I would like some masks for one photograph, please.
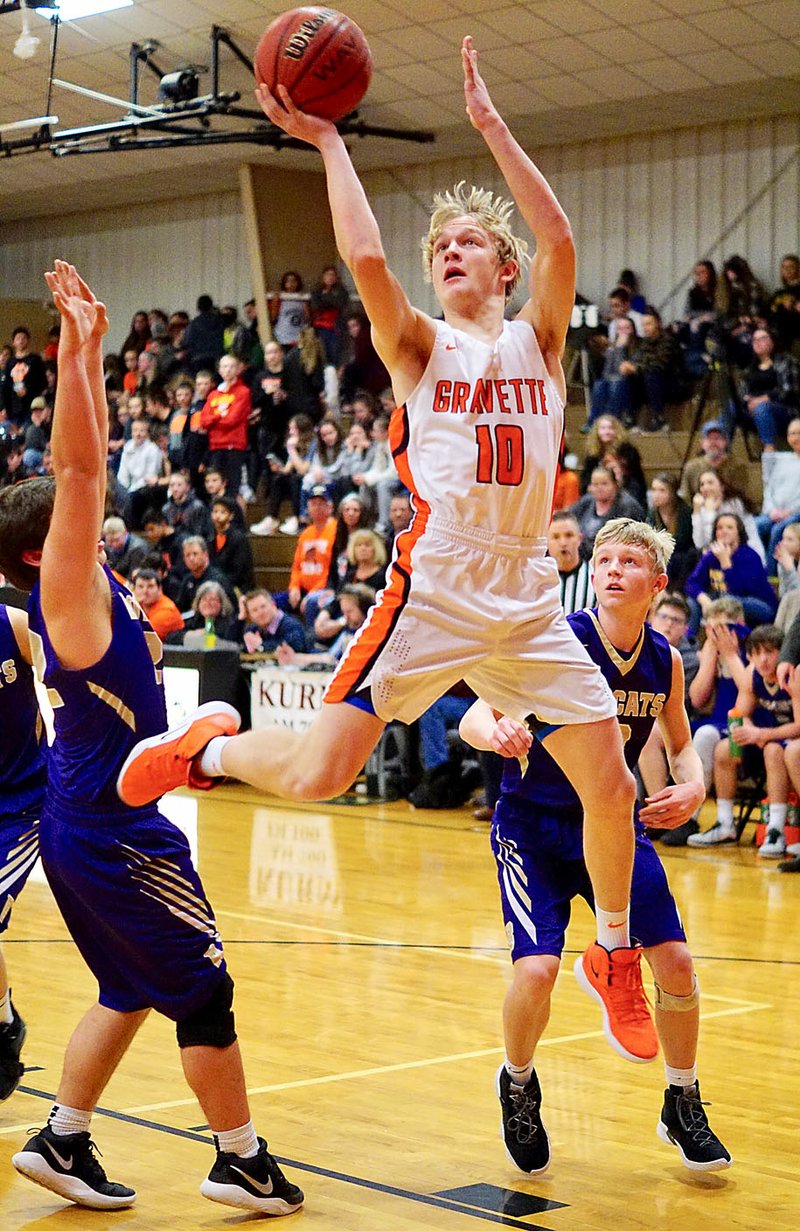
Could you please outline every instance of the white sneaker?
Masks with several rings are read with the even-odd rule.
[[[280,525],[280,532],[287,535],[294,535],[298,533],[299,529],[299,522],[296,516],[290,517]]]
[[[795,843],[791,843],[786,846],[786,853],[791,856],[795,857],[800,855],[800,841]]]
[[[705,832],[690,835],[687,840],[687,845],[691,847],[711,847],[728,844],[736,844],[738,840],[735,829],[723,825],[718,822]]]
[[[250,533],[257,536],[266,536],[274,533],[278,527],[278,520],[270,516],[266,516],[260,521],[250,526]]]
[[[784,834],[776,828],[769,828],[764,841],[758,850],[758,855],[763,858],[780,858],[786,853],[786,847]]]

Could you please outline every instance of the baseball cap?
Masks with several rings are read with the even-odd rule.
[[[721,419],[715,419],[705,423],[702,428],[702,436],[705,436],[712,432],[718,432],[727,437],[728,434],[726,426]]]
[[[319,497],[327,500],[331,500],[330,489],[325,485],[321,484],[317,484],[312,486],[308,494],[308,498]]]

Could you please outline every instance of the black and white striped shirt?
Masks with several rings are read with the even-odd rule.
[[[560,588],[560,599],[564,612],[568,615],[578,611],[590,608],[595,605],[595,594],[592,583],[590,562],[583,560],[572,570],[565,572],[559,570]]]

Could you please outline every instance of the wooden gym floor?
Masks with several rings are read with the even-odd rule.
[[[242,788],[224,787],[208,796],[172,796],[169,806],[197,844],[198,865],[216,913],[237,987],[237,1019],[257,1127],[306,1193],[306,1208],[292,1220],[305,1228],[391,1231],[420,1228],[467,1231],[493,1225],[564,1231],[649,1228],[794,1231],[800,1206],[800,1081],[796,1051],[800,996],[798,930],[800,880],[759,864],[753,848],[663,852],[695,954],[703,997],[700,1076],[712,1123],[735,1157],[732,1170],[703,1177],[689,1172],[655,1134],[663,1086],[662,1063],[639,1067],[617,1058],[601,1036],[599,1014],[573,981],[571,959],[593,936],[589,912],[577,906],[551,1021],[537,1060],[553,1154],[552,1170],[540,1181],[527,1180],[506,1161],[492,1079],[502,1058],[500,1008],[509,972],[487,831],[469,813],[415,812],[408,804],[345,806],[272,804]],[[110,1215],[69,1206],[15,1174],[9,1158],[47,1113],[69,1032],[96,990],[69,940],[44,882],[32,880],[18,905],[4,947],[17,1005],[29,1024],[21,1089],[0,1107],[0,1227],[5,1231],[129,1227],[144,1231],[240,1227],[252,1219],[203,1200],[196,1190],[213,1157],[202,1115],[182,1079],[171,1024],[151,1016],[107,1090],[92,1129],[110,1177],[134,1185],[140,1196],[134,1209]]]

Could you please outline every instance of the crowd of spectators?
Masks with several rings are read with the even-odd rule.
[[[105,357],[106,386],[111,412],[107,517],[102,530],[110,564],[129,584],[163,640],[197,646],[209,632],[248,655],[270,654],[288,666],[335,664],[380,590],[395,538],[412,520],[411,502],[396,473],[388,440],[393,397],[367,324],[331,266],[308,294],[298,273],[288,270],[268,302],[271,338],[262,344],[254,303],[219,309],[203,294],[195,312],[137,311],[119,354]],[[715,642],[714,619],[735,609],[739,657],[751,631],[767,627],[794,628],[800,611],[800,380],[800,260],[788,255],[781,264],[781,284],[770,297],[740,256],[725,261],[719,278],[711,261],[698,261],[681,318],[665,326],[627,269],[609,296],[607,320],[582,338],[595,373],[583,463],[559,475],[549,548],[558,565],[563,605],[568,612],[593,604],[589,557],[598,530],[613,517],[629,516],[670,531],[677,543],[669,568],[670,589],[652,618],[686,657],[688,705],[698,722],[711,696],[689,696],[694,666]],[[0,360],[0,485],[52,471],[48,438],[57,379],[55,330],[41,355],[32,350],[30,330],[20,324]],[[647,482],[635,440],[636,430],[668,428],[671,405],[714,374],[716,414],[702,425],[698,452],[678,475],[667,467]],[[470,699],[456,689],[426,720],[417,803],[442,807],[459,799],[466,782],[444,734]],[[297,535],[288,588],[275,595],[256,585],[251,535]],[[753,466],[731,455],[731,441],[737,427],[760,438],[763,499],[754,500]],[[489,766],[485,804],[490,808],[498,774]],[[257,498],[265,511],[257,521],[247,508]]]

